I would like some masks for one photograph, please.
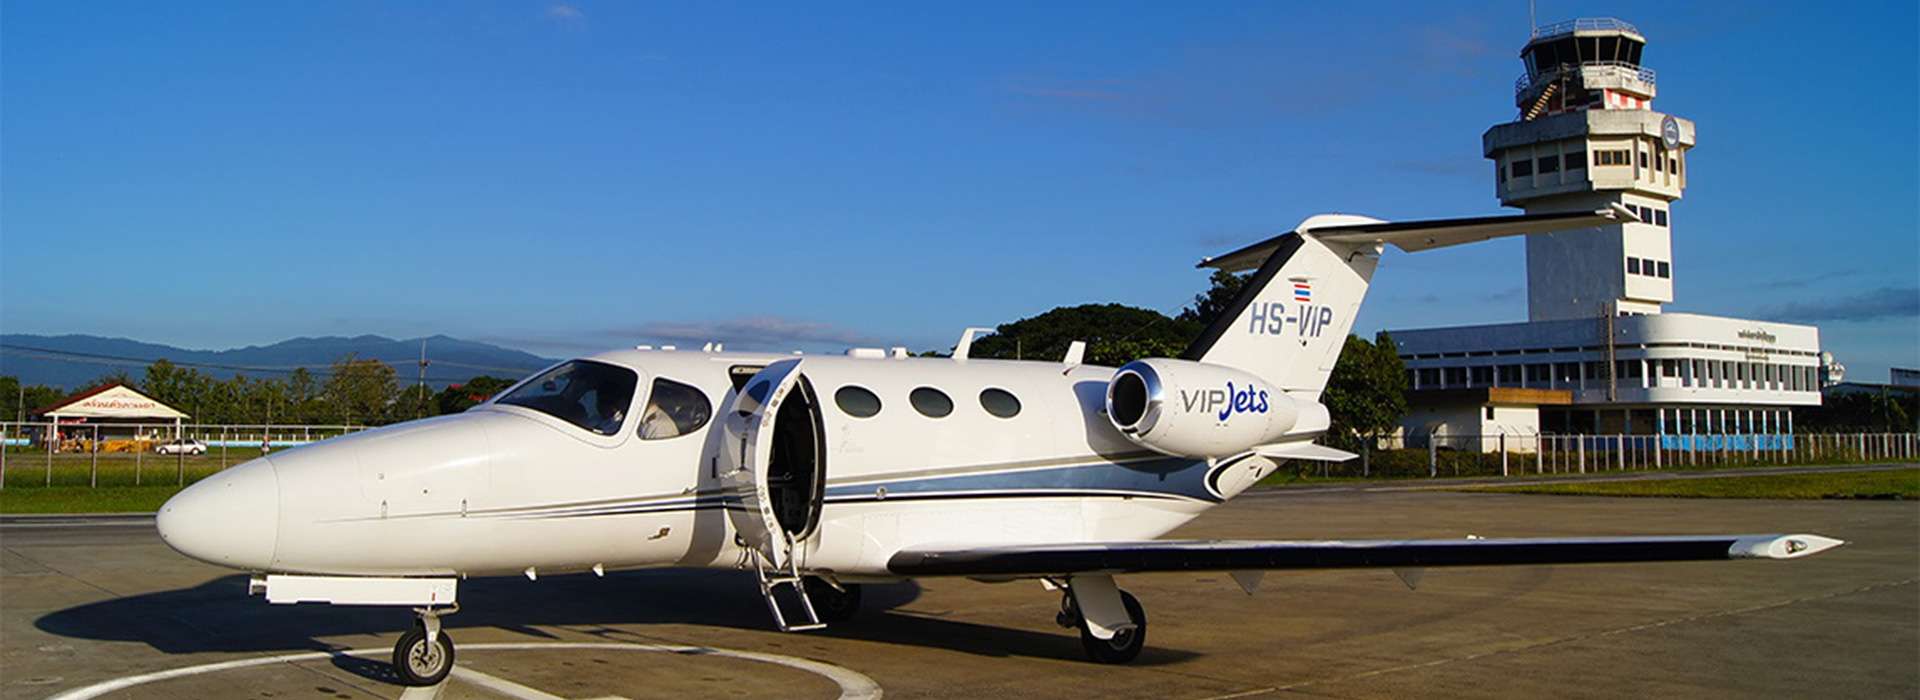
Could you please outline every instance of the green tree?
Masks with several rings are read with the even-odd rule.
[[[1823,432],[1904,432],[1916,430],[1915,419],[1920,417],[1920,394],[1913,391],[1888,388],[1880,391],[1854,391],[1826,394],[1819,406],[1796,409],[1794,413],[1796,432],[1806,433]]]
[[[361,360],[350,354],[332,365],[324,392],[334,418],[347,425],[357,421],[364,424],[379,423],[398,393],[397,374],[392,366],[375,359]]]
[[[116,368],[100,375],[86,384],[87,390],[111,385],[122,385],[137,389],[140,385],[123,369]]]
[[[287,418],[281,422],[294,423],[317,423],[326,421],[327,409],[321,400],[322,394],[311,373],[305,367],[293,369],[286,382],[287,399]]]
[[[216,419],[202,414],[213,408],[211,399],[215,393],[213,386],[216,382],[213,378],[193,368],[182,368],[163,358],[149,365],[140,386],[142,392],[163,403],[189,414],[191,422],[210,423]]]
[[[1321,400],[1328,408],[1332,420],[1327,439],[1333,446],[1356,450],[1364,441],[1391,432],[1408,410],[1406,392],[1408,388],[1404,365],[1390,336],[1382,330],[1371,343],[1354,335],[1348,336]]]
[[[292,422],[288,414],[287,387],[284,381],[271,379],[252,382],[247,386],[248,390],[243,396],[242,404],[245,408],[246,422],[254,424],[284,424]]]
[[[1204,293],[1195,296],[1192,305],[1184,309],[1177,318],[1182,321],[1194,324],[1203,329],[1226,311],[1232,303],[1246,287],[1248,275],[1231,273],[1223,270],[1216,270],[1211,276],[1209,289]]]
[[[434,394],[422,386],[415,384],[398,389],[394,400],[388,408],[387,416],[388,422],[400,422],[438,415]]]
[[[434,401],[437,413],[443,415],[462,412],[499,393],[513,384],[514,380],[482,375],[471,378],[463,384],[449,385],[435,396]]]
[[[65,397],[66,393],[58,388],[44,385],[28,385],[23,387],[19,379],[13,376],[0,376],[0,421],[31,420],[34,411],[52,404]]]
[[[994,334],[976,340],[970,353],[974,357],[1010,359],[1056,359],[1063,357],[1070,343],[1077,340],[1087,342],[1086,363],[1114,366],[1142,357],[1178,355],[1199,332],[1200,324],[1171,318],[1154,310],[1115,304],[1087,304],[1073,307],[1060,307],[1039,315],[1000,325]]]

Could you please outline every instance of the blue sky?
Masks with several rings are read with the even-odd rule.
[[[661,5],[575,0],[477,3],[4,3],[0,35],[0,330],[19,333],[95,333],[213,349],[302,335],[447,333],[554,355],[685,335],[824,349],[855,343],[946,347],[965,325],[992,325],[1074,302],[1113,301],[1175,311],[1206,284],[1193,260],[1284,230],[1319,210],[1408,218],[1499,213],[1479,134],[1514,115],[1511,92],[1528,23],[1526,3],[1060,3]],[[1813,323],[1858,379],[1884,382],[1888,365],[1920,366],[1920,132],[1914,2],[1758,4],[1540,1],[1540,21],[1612,14],[1637,24],[1650,39],[1645,64],[1659,71],[1659,108],[1699,123],[1687,197],[1673,208],[1677,310]],[[1512,240],[1412,256],[1390,253],[1356,331],[1525,319],[1523,246]]]

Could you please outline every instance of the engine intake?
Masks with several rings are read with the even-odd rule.
[[[1277,441],[1301,422],[1302,413],[1326,413],[1318,404],[1303,405],[1260,378],[1243,371],[1223,366],[1183,360],[1157,358],[1132,362],[1118,369],[1107,389],[1106,406],[1109,420],[1129,441],[1164,454],[1187,457],[1224,457],[1244,452],[1256,446]],[[1307,422],[1324,425],[1324,417]]]

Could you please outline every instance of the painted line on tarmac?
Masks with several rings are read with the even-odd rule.
[[[113,526],[126,527],[151,527],[155,521],[155,513],[115,514],[80,513],[78,514],[22,514],[0,515],[0,528],[89,527]]]
[[[568,699],[512,681],[464,667],[455,666],[450,675],[468,683],[516,700],[566,700]],[[409,688],[400,700],[407,700],[407,696],[417,691],[430,691],[432,695],[418,694],[425,697],[437,697],[444,684],[439,684],[431,688]]]
[[[589,642],[536,643],[475,644],[459,646],[464,651],[509,650],[584,649],[665,653],[693,656],[714,656],[760,662],[792,668],[824,677],[838,685],[843,700],[878,700],[883,694],[879,685],[868,676],[840,666],[791,656],[699,646]],[[48,700],[86,700],[131,687],[159,681],[268,665],[329,659],[338,656],[379,657],[391,654],[391,649],[355,649],[336,652],[306,652],[211,663],[119,678],[59,693]],[[494,691],[524,700],[549,700],[553,696],[529,687],[456,665],[451,675]],[[432,688],[409,689],[404,697],[438,696],[440,685]]]

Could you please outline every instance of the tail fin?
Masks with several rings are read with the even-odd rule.
[[[1243,369],[1297,396],[1317,401],[1339,356],[1386,243],[1414,252],[1500,237],[1590,227],[1636,220],[1631,212],[1615,205],[1605,210],[1390,223],[1352,215],[1318,215],[1306,219],[1292,232],[1204,261],[1198,265],[1236,272],[1258,268],[1239,295],[1184,353],[1181,358]]]

